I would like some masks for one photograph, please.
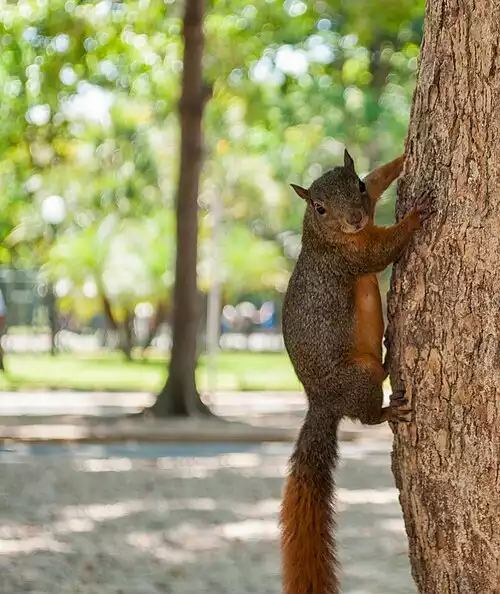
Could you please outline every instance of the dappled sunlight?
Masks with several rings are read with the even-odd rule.
[[[404,519],[397,517],[399,518],[391,518],[383,520],[378,522],[379,526],[384,530],[391,532],[400,534],[405,536],[405,530]]]
[[[209,526],[203,526],[188,522],[183,523],[164,533],[134,532],[127,535],[127,543],[168,563],[179,563],[196,562],[197,553],[213,551],[229,547],[233,541],[275,541],[278,537],[278,528],[277,521],[263,520],[243,520],[245,521]]]
[[[68,457],[13,455],[14,464],[3,464],[3,478],[20,497],[1,503],[0,551],[10,574],[23,585],[10,590],[21,591],[34,582],[41,591],[50,592],[53,584],[43,570],[48,561],[59,572],[91,586],[98,584],[104,594],[114,593],[119,583],[123,592],[171,591],[182,594],[194,592],[258,592],[264,582],[269,585],[269,592],[279,592],[279,557],[278,524],[283,482],[291,444],[246,445],[242,444],[164,445],[139,444],[130,448],[105,445],[75,448],[65,452]],[[390,564],[401,563],[397,571],[407,576],[403,524],[388,465],[382,466],[380,460],[387,457],[389,444],[384,445],[363,443],[341,444],[341,463],[337,478],[338,490],[339,553],[346,569],[347,593],[380,591],[369,588],[370,567],[388,557]],[[370,574],[383,581],[384,572],[378,569]],[[73,591],[64,576],[61,587]],[[360,563],[355,558],[362,559],[360,572],[350,571]],[[85,594],[95,594],[95,589],[84,590]]]
[[[88,532],[92,531],[95,527],[95,520],[88,517],[74,517],[61,521],[55,522],[52,527],[55,532],[60,535],[65,534],[77,533],[82,532]]]
[[[349,505],[384,504],[393,503],[398,501],[398,493],[397,489],[387,489],[383,490],[367,489],[362,489],[350,490],[342,488],[339,488],[337,492],[338,501],[344,504]]]
[[[270,516],[278,516],[279,511],[281,504],[281,499],[279,498],[273,499],[262,500],[252,504],[241,504],[237,502],[231,502],[231,509],[236,512],[251,518],[264,518]]]
[[[19,554],[37,551],[70,552],[72,547],[55,537],[80,533],[92,532],[98,523],[127,517],[131,514],[146,509],[145,502],[133,500],[106,504],[96,504],[81,506],[67,506],[61,509],[58,514],[61,519],[49,524],[38,525],[30,524],[6,524],[0,527],[0,554]]]
[[[227,454],[218,457],[218,461],[221,468],[253,468],[262,465],[263,459],[262,455],[251,453],[233,453]]]
[[[71,552],[71,545],[58,539],[75,534],[95,532],[101,523],[124,519],[142,512],[153,513],[165,518],[165,525],[171,524],[173,517],[168,515],[177,512],[205,512],[209,514],[226,510],[236,514],[243,520],[210,525],[205,523],[182,522],[168,530],[159,532],[133,531],[126,536],[127,544],[153,556],[162,561],[174,564],[196,561],[196,552],[219,549],[229,546],[232,541],[275,540],[278,535],[277,516],[280,504],[280,499],[262,500],[252,504],[226,499],[205,498],[152,499],[130,500],[99,504],[65,506],[57,512],[58,520],[41,525],[25,524],[8,524],[0,527],[0,554],[18,554],[38,551]],[[142,524],[138,517],[134,524]]]
[[[384,439],[379,440],[369,439],[370,440],[365,440],[350,442],[343,442],[340,444],[341,458],[341,464],[348,460],[354,460],[361,461],[369,457],[371,464],[378,463],[381,459],[384,465],[386,465],[389,458],[387,448],[387,443]],[[368,431],[368,427],[363,427],[364,432]],[[344,420],[342,424],[346,424]],[[374,456],[379,453],[379,456]]]
[[[188,551],[200,551],[204,550],[208,551],[225,546],[223,535],[221,530],[221,526],[217,526],[197,525],[191,522],[186,522],[178,525],[165,533],[165,538],[169,541]]]
[[[162,535],[157,533],[139,532],[133,532],[127,535],[126,540],[127,544],[138,549],[142,552],[149,554],[164,562],[175,564],[191,563],[196,561],[196,556],[195,551],[189,551],[184,548],[180,548],[178,544],[172,545],[164,542]]]
[[[126,517],[130,515],[146,509],[146,502],[142,500],[132,500],[130,501],[120,501],[115,503],[97,504],[77,506],[68,506],[62,509],[60,513],[62,517],[70,519],[79,518],[87,518],[97,522],[107,521]]]
[[[261,520],[248,520],[240,522],[223,525],[220,529],[224,538],[231,540],[274,540],[278,538],[278,526],[277,522]]]
[[[69,441],[81,439],[88,436],[89,432],[87,428],[73,424],[59,424],[55,425],[47,424],[38,424],[34,425],[0,426],[0,430],[3,435],[9,436],[14,439],[27,440],[65,440]]]
[[[219,507],[218,503],[215,499],[209,498],[191,498],[187,499],[177,499],[161,500],[155,504],[162,509],[173,511],[178,510],[208,511],[213,511]]]
[[[186,458],[182,459],[174,458],[159,458],[157,462],[160,469],[164,470],[168,470],[170,475],[180,478],[206,478],[220,471],[237,472],[249,477],[270,477],[283,475],[286,467],[286,461],[281,459],[278,461],[273,457],[260,455],[251,453],[233,453],[233,454],[214,457],[194,458]]]
[[[69,553],[71,548],[59,542],[49,535],[45,535],[43,536],[28,537],[20,540],[18,539],[0,539],[0,555],[6,555],[25,554],[40,551],[49,551],[59,553]]]
[[[85,472],[126,472],[132,470],[132,461],[127,458],[110,458],[106,459],[93,459],[83,460],[75,463],[75,467]]]
[[[247,477],[281,477],[285,475],[288,462],[288,458],[284,456],[275,456],[263,455],[252,452],[237,452],[215,456],[183,457],[160,457],[149,463],[155,465],[158,469],[168,472],[170,477],[184,479],[204,479],[213,477],[222,472],[241,475]],[[96,473],[103,472],[130,472],[144,463],[130,458],[90,458],[83,460],[74,460],[75,469],[84,472]],[[384,446],[379,447],[371,442],[367,444],[360,444],[341,443],[341,468],[349,458],[360,461],[370,457],[370,463],[375,466],[385,466],[388,461],[387,454],[384,450]],[[339,490],[339,499],[346,503],[392,502],[397,500],[397,489],[382,491],[375,489],[368,491],[344,491]],[[380,448],[380,456],[374,455]]]

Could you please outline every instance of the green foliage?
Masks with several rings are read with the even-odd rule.
[[[217,268],[217,275],[224,289],[224,295],[227,301],[235,300],[245,289],[257,292],[268,289],[273,290],[283,290],[286,284],[288,276],[287,264],[278,245],[275,241],[267,240],[257,237],[248,227],[233,224],[228,227],[221,240],[221,256]],[[200,285],[201,289],[209,289],[214,277],[211,262],[211,254],[214,248],[209,241],[201,242]]]
[[[73,306],[84,298],[89,299],[105,296],[115,305],[117,318],[123,316],[124,311],[131,311],[139,302],[149,300],[155,303],[163,301],[173,281],[174,256],[173,245],[174,224],[171,211],[159,211],[152,217],[140,219],[136,218],[121,218],[111,213],[99,223],[83,229],[76,229],[60,237],[50,250],[44,270],[51,280],[66,279],[67,283],[64,287],[64,296],[68,305]]]
[[[157,393],[165,380],[165,358],[152,355],[148,358],[131,362],[123,361],[122,357],[112,353],[97,353],[90,356],[77,356],[73,353],[62,353],[57,358],[39,354],[21,354],[11,353],[6,359],[7,372],[0,375],[0,389],[5,390],[39,389],[94,390],[97,385],[104,390],[131,391]],[[217,388],[221,390],[300,390],[300,385],[285,353],[229,352],[219,354],[218,361]],[[206,358],[202,355],[197,372],[197,382],[202,390],[207,386],[207,369]]]
[[[0,184],[0,262],[43,267],[47,274],[71,287],[65,298],[68,306],[84,302],[98,308],[98,294],[109,295],[117,312],[145,299],[156,302],[168,295],[173,275],[175,222],[173,212],[178,171],[177,105],[182,69],[181,17],[182,3],[140,0],[86,2],[26,0],[0,3]],[[221,275],[228,300],[243,291],[282,288],[291,264],[283,258],[293,254],[300,230],[303,205],[289,189],[288,182],[309,183],[324,170],[339,163],[346,143],[363,173],[401,152],[413,89],[423,18],[424,0],[398,0],[381,5],[373,0],[285,0],[210,0],[206,21],[205,75],[215,90],[205,117],[206,158],[200,201],[200,284],[205,289],[209,286],[210,214],[216,194],[221,196],[224,208]],[[54,229],[41,219],[41,201],[50,194],[63,195],[67,212],[54,240]],[[381,222],[391,220],[392,200],[383,204]],[[94,300],[84,296],[92,282],[98,290]]]

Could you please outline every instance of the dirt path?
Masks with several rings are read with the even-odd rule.
[[[280,593],[277,520],[284,471],[291,445],[128,445],[90,445],[74,448],[18,445],[0,453],[0,594],[195,594]],[[340,554],[343,566],[343,592],[347,594],[411,594],[416,593],[409,574],[404,529],[389,467],[390,442],[383,440],[341,444],[342,465],[338,476],[340,508],[339,523]]]
[[[152,395],[142,393],[77,392],[57,391],[53,392],[26,392],[10,393],[0,392],[0,442],[12,440],[31,442],[85,442],[89,443],[137,441],[180,442],[216,442],[222,440],[236,442],[293,442],[305,412],[305,396],[296,392],[227,392],[218,394],[210,404],[217,417],[208,421],[204,419],[131,419],[126,416],[137,412],[153,403]],[[340,426],[340,440],[353,440],[369,436],[379,439],[391,439],[392,435],[388,424],[368,427],[345,420]]]

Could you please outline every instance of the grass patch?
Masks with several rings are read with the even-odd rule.
[[[0,390],[46,389],[103,390],[158,392],[164,384],[167,372],[167,358],[152,355],[148,359],[127,362],[118,353],[103,353],[84,355],[62,353],[54,357],[44,354],[28,354],[6,353],[5,358],[6,373],[0,373]],[[285,353],[223,352],[218,355],[217,366],[217,390],[300,390],[301,388]],[[200,389],[205,389],[207,382],[206,357],[201,357],[197,373],[197,379]]]

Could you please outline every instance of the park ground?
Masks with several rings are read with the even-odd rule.
[[[1,497],[0,572],[2,594],[22,593],[41,594],[107,594],[280,593],[277,523],[282,485],[290,444],[132,445],[91,445],[68,448],[49,446],[13,446],[1,454],[2,484],[7,496]],[[390,441],[343,442],[341,449],[342,463],[338,474],[339,542],[343,589],[346,594],[412,594],[416,591],[410,579],[403,522],[389,468]]]
[[[138,410],[152,401],[152,392],[87,392],[74,385],[75,369],[88,372],[87,382],[97,381],[100,364],[115,382],[105,384],[108,389],[123,387],[124,378],[109,372],[110,360],[65,357],[58,359],[8,355],[8,363],[18,379],[17,391],[0,392],[0,423],[3,434],[18,430],[22,439],[0,441],[1,490],[0,501],[0,594],[105,594],[280,593],[278,516],[284,476],[293,438],[303,416],[305,403],[302,394],[285,382],[273,392],[226,390],[211,401],[215,412],[227,420],[206,438],[200,428],[168,421],[153,442],[151,436],[113,440],[94,438],[88,443],[65,437],[64,427],[120,426],[125,414]],[[345,425],[341,432],[341,462],[338,474],[339,545],[343,590],[347,594],[412,594],[416,592],[409,573],[405,532],[390,467],[391,434],[388,427],[366,428]],[[247,378],[247,365],[259,368],[264,379],[271,358],[278,370],[283,363],[279,355],[231,354],[225,362],[229,376],[238,378],[241,370]],[[154,369],[161,384],[165,361],[124,364],[119,358],[115,365],[129,368],[138,389],[142,371]],[[44,391],[44,378],[51,377],[48,366],[52,364],[57,391]],[[58,429],[63,431],[63,439],[52,441]],[[30,370],[20,361],[37,363]],[[258,376],[247,387],[259,387]],[[287,433],[280,442],[280,431]],[[21,386],[32,385],[31,392]]]

